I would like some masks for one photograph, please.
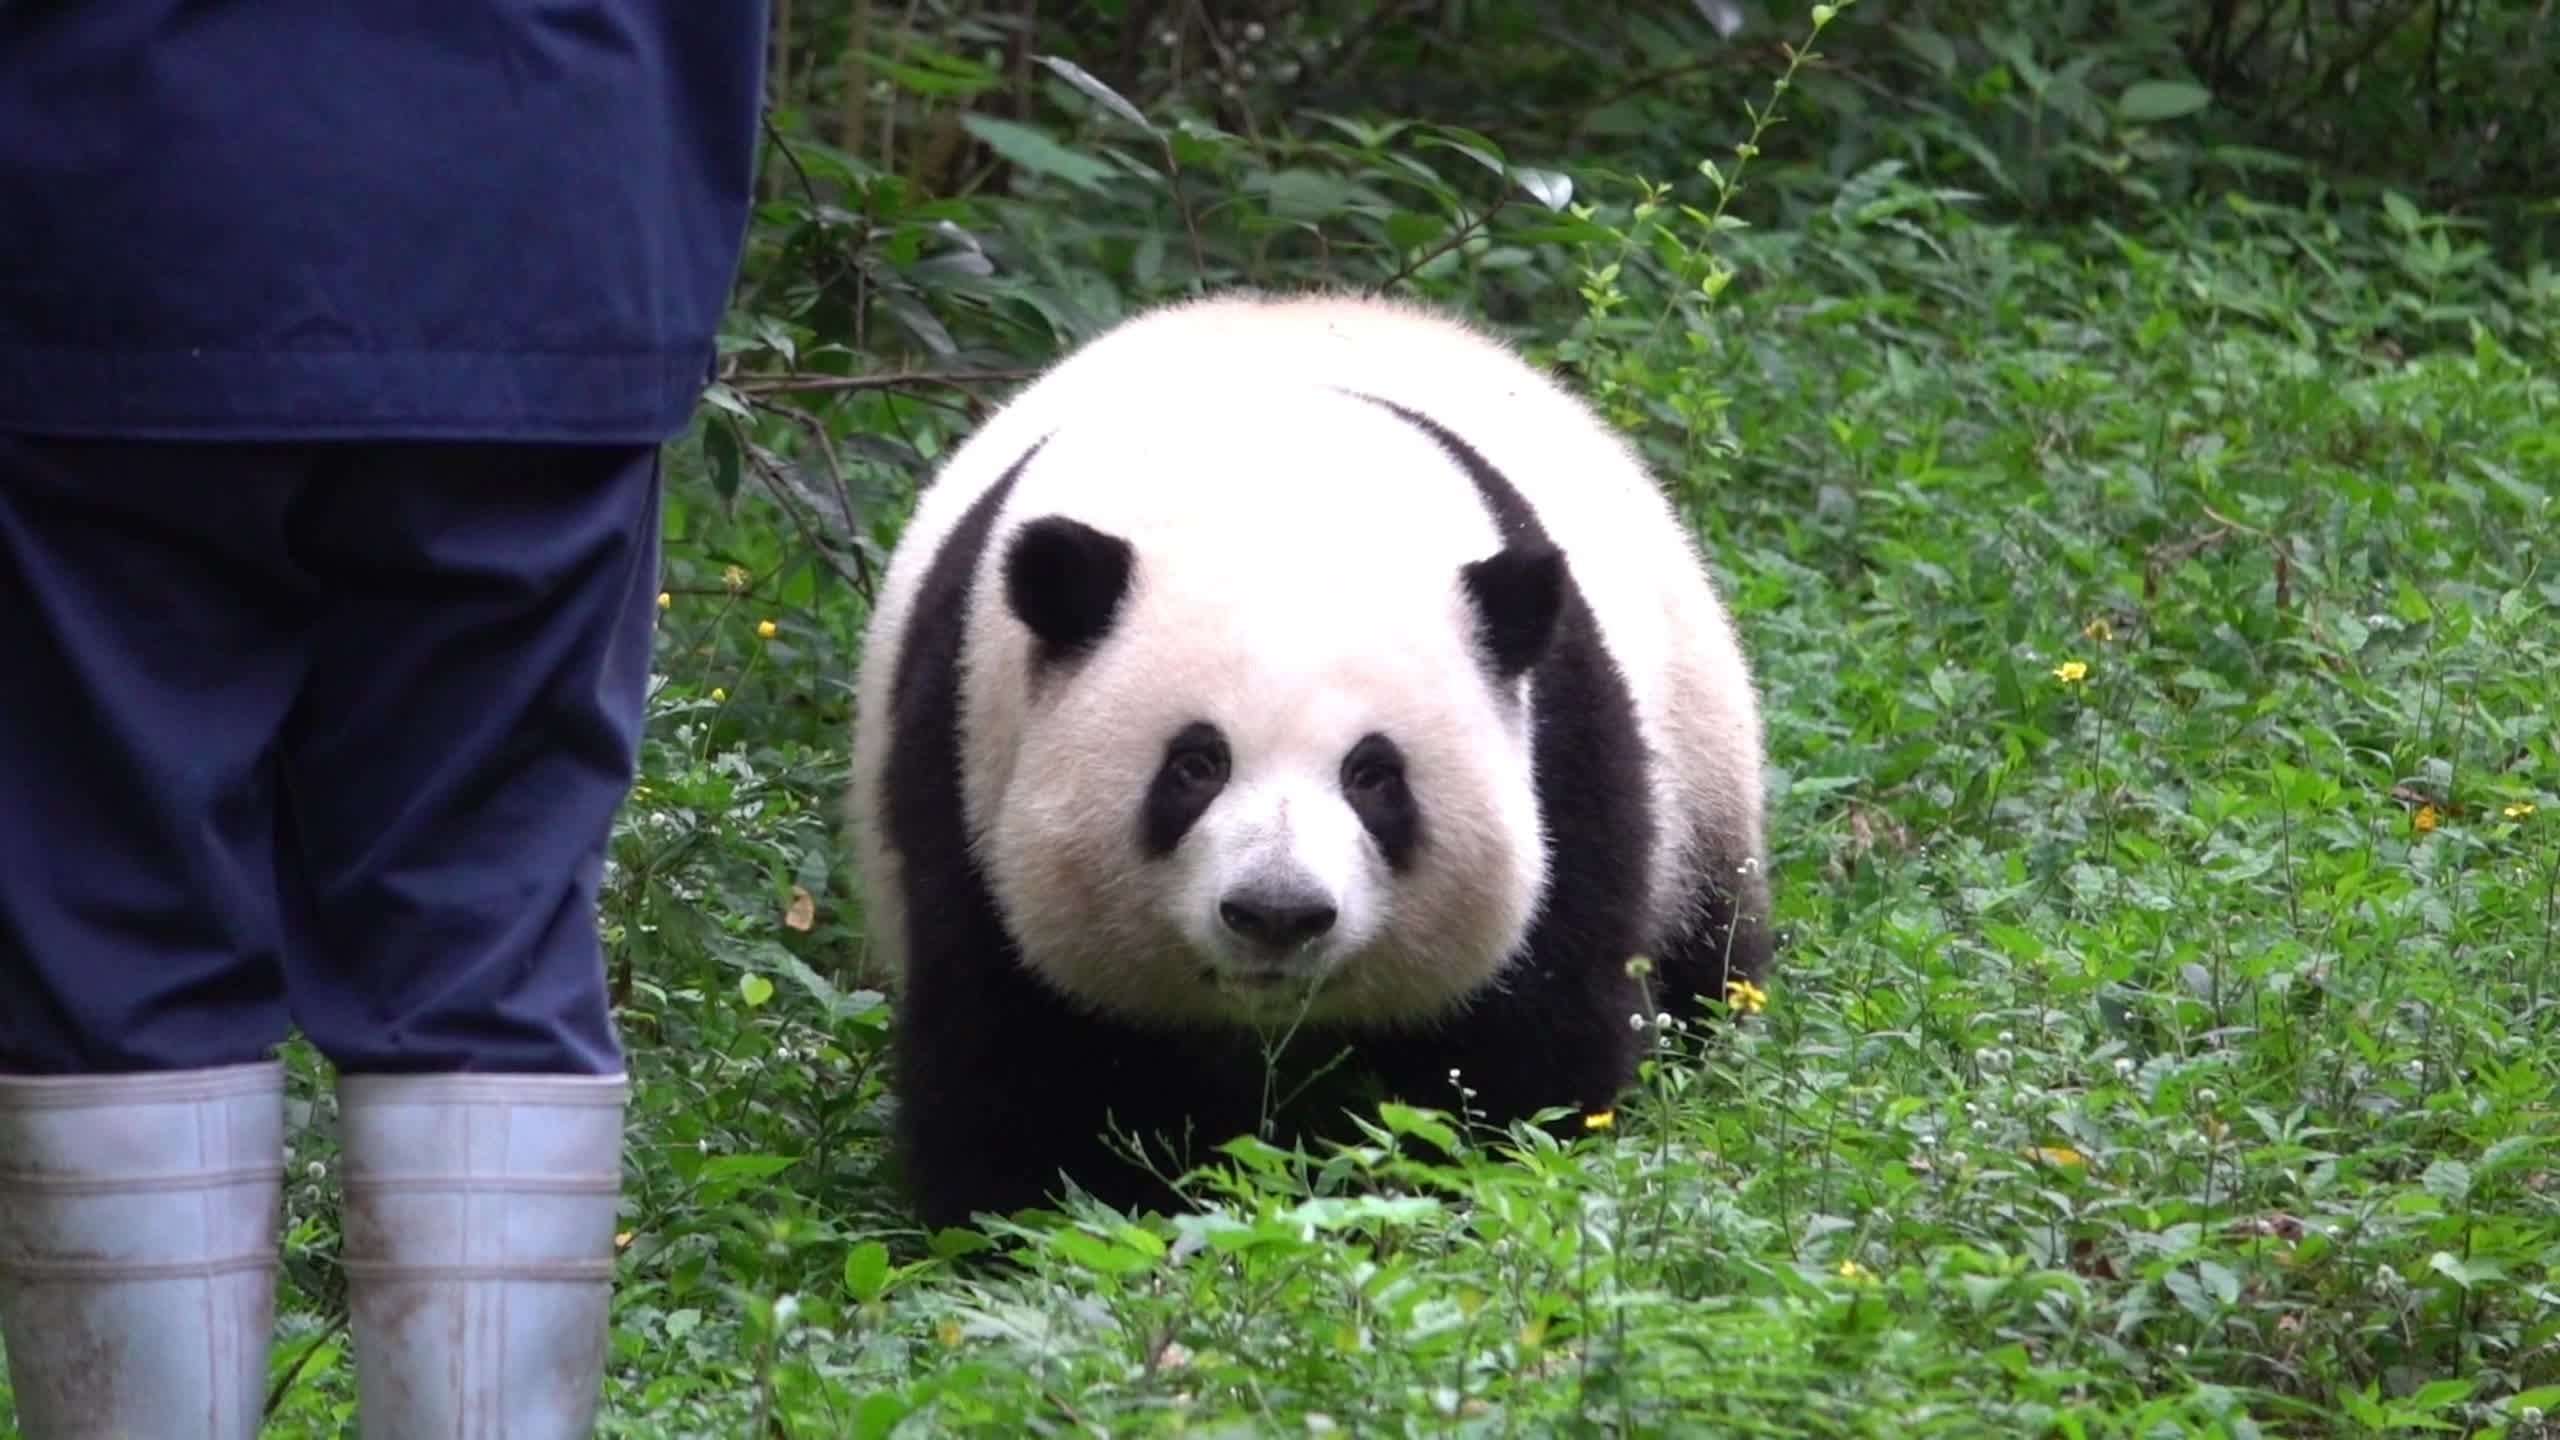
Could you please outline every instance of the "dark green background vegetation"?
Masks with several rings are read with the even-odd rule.
[[[781,0],[765,180],[721,383],[676,457],[661,672],[643,778],[619,834],[605,917],[638,1078],[610,1434],[2105,1435],[2560,1434],[2560,968],[2559,278],[2549,256],[2560,160],[2560,21],[2548,0],[2210,0],[1547,4]],[[889,1026],[840,832],[850,683],[866,595],[918,484],[1019,377],[1141,304],[1234,283],[1385,288],[1458,307],[1561,371],[1642,442],[1698,528],[1758,666],[1769,715],[1782,952],[1763,1012],[1697,1059],[1681,1035],[1613,1126],[1561,1146],[1469,1127],[1461,1105],[1384,1112],[1365,1151],[1293,1158],[1244,1141],[1180,1223],[1092,1212],[989,1232],[1018,1268],[978,1269],[902,1215],[883,1147]],[[301,1053],[276,1434],[352,1434],[322,1075]]]

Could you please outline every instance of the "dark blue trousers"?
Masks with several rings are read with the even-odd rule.
[[[212,445],[42,440],[0,434],[0,1073],[89,1073],[228,1065],[264,1058],[295,1025],[343,1072],[611,1072],[621,1067],[594,912],[611,824],[633,776],[650,664],[657,581],[659,478],[656,447]]]

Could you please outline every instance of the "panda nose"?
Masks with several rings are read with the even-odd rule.
[[[1220,904],[1219,913],[1224,925],[1241,937],[1263,947],[1284,951],[1295,949],[1327,933],[1337,921],[1337,908],[1321,896],[1305,894],[1271,894],[1240,891],[1229,895]]]

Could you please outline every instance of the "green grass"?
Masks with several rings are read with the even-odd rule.
[[[2289,261],[2283,225],[2193,218],[2132,243],[2016,235],[1939,218],[1931,246],[1813,231],[1766,242],[1757,287],[1720,310],[1719,340],[1676,366],[1603,328],[1584,352],[1635,421],[1699,378],[1730,393],[1725,446],[1670,447],[1759,665],[1770,718],[1784,952],[1766,1011],[1698,1063],[1670,1057],[1610,1129],[1557,1148],[1393,1112],[1364,1151],[1297,1162],[1248,1144],[1195,1219],[1139,1224],[1099,1211],[995,1234],[1014,1270],[938,1258],[900,1217],[879,1161],[881,1012],[783,959],[856,941],[844,879],[812,863],[835,775],[827,729],[779,747],[756,724],[671,715],[641,833],[704,825],[736,868],[641,886],[622,923],[653,915],[750,971],[650,1001],[638,1230],[623,1288],[622,1426],[738,1434],[760,1413],[799,1433],[1106,1433],[2352,1434],[2413,1425],[2514,1434],[2527,1406],[2560,1409],[2553,953],[2560,864],[2560,588],[2549,576],[2560,424],[2548,329],[2517,314],[2410,316],[2390,269]],[[686,598],[675,615],[722,638],[671,696],[725,681],[734,704],[833,706],[855,613],[834,589],[803,614],[781,599]],[[818,900],[810,937],[783,924],[794,883]],[[748,636],[764,612],[781,613],[788,646]],[[752,542],[704,519],[705,552]]]
[[[938,1257],[900,1216],[880,1158],[884,1011],[792,960],[858,945],[859,919],[827,843],[854,608],[838,587],[678,602],[667,716],[630,852],[660,855],[697,835],[721,859],[629,873],[616,905],[643,975],[695,977],[637,999],[645,1094],[616,1398],[622,1433],[744,1433],[759,1415],[808,1433],[1230,1433],[2349,1434],[2415,1425],[2518,1435],[2527,1407],[2560,1409],[2553,953],[2560,866],[2560,588],[2549,575],[2560,424],[2548,329],[2475,285],[2478,314],[2412,315],[2389,265],[2302,263],[2280,222],[2191,218],[2132,243],[2022,235],[1937,217],[1937,244],[1815,230],[1767,240],[1751,293],[1727,297],[1713,344],[1674,361],[1604,325],[1578,350],[1638,424],[1700,379],[1727,392],[1724,444],[1666,444],[1758,661],[1770,718],[1784,952],[1766,1011],[1700,1062],[1667,1057],[1613,1128],[1559,1147],[1470,1132],[1459,1117],[1390,1113],[1367,1150],[1300,1161],[1244,1145],[1197,1219],[1140,1224],[1099,1211],[995,1234],[1017,1269]],[[780,564],[775,535],[698,515],[702,563]],[[787,923],[795,884],[816,902],[806,935]]]
[[[1680,1035],[1613,1125],[1561,1145],[1477,1131],[1460,1115],[1389,1111],[1364,1150],[1296,1159],[1242,1143],[1192,1219],[1139,1222],[1095,1210],[992,1232],[1010,1267],[928,1243],[901,1215],[884,1154],[886,1008],[850,983],[861,921],[836,828],[858,603],[762,501],[725,513],[689,475],[674,504],[663,674],[642,790],[626,815],[608,909],[639,1081],[608,1434],[2358,1435],[2398,1428],[2533,1437],[2560,1408],[2560,917],[2559,390],[2551,277],[2416,274],[2427,244],[2350,241],[2302,217],[2224,210],[2163,218],[2140,236],[2005,231],[1912,200],[1912,229],[1844,216],[1754,241],[1700,341],[1625,314],[1540,336],[1654,444],[1699,523],[1760,672],[1769,720],[1782,951],[1765,1010],[1697,1057]],[[347,1434],[352,1377],[330,1310],[333,1195],[320,1177],[296,1181],[279,1434]],[[327,1160],[317,1118],[296,1164]]]

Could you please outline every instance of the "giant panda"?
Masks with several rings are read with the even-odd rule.
[[[935,1229],[1058,1201],[1063,1180],[1121,1209],[1176,1206],[1168,1179],[1231,1137],[1260,1131],[1283,1143],[1327,1134],[1348,1108],[1389,1096],[1501,1124],[1551,1106],[1604,1108],[1632,1081],[1652,1017],[1762,975],[1770,954],[1759,713],[1752,674],[1694,542],[1631,449],[1575,396],[1472,325],[1415,303],[1331,294],[1226,293],[1145,310],[1071,352],[990,416],[943,464],[893,546],[858,668],[850,811],[871,939],[893,974],[896,1146],[917,1217]]]

